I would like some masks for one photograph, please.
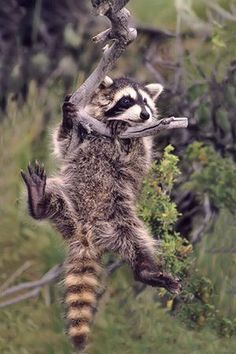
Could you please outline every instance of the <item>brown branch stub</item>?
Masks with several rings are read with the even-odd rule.
[[[137,34],[136,29],[129,27],[129,20],[130,14],[128,10],[123,7],[130,1],[128,0],[91,0],[92,4],[95,9],[97,14],[107,17],[111,23],[111,28],[104,31],[93,38],[94,42],[101,42],[106,43],[107,41],[111,41],[110,46],[106,47],[102,57],[96,68],[78,90],[75,91],[70,100],[79,108],[84,108],[89,101],[93,93],[99,86],[107,74],[113,67],[115,63],[125,50],[128,45],[136,38]]]
[[[126,139],[127,138],[142,137],[154,135],[163,130],[166,130],[178,128],[186,128],[188,125],[188,119],[185,117],[180,117],[178,118],[174,117],[171,117],[167,118],[162,118],[161,120],[147,124],[143,124],[135,127],[131,127],[126,130],[128,131],[126,131],[120,135],[120,138]]]

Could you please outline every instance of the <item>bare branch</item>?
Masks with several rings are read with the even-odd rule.
[[[27,299],[34,297],[36,297],[39,293],[41,289],[41,287],[39,287],[37,288],[32,290],[16,297],[5,301],[0,303],[0,308],[6,307],[7,306],[12,305]]]
[[[126,131],[119,135],[119,138],[125,139],[129,138],[140,137],[148,136],[157,134],[160,130],[167,130],[177,128],[186,128],[188,124],[188,119],[185,117],[174,118],[176,117],[172,117],[168,118],[164,118],[155,122],[149,123],[143,123],[134,127],[129,127]],[[83,109],[78,112],[78,120],[89,133],[94,132],[104,136],[111,137],[111,133],[109,128],[107,128],[105,124],[101,122],[87,114]]]
[[[130,14],[128,10],[123,7],[127,4],[129,0],[113,0],[112,2],[109,0],[92,0],[92,4],[98,14],[108,17],[111,23],[111,28],[101,33],[94,37],[94,42],[101,42],[112,41],[112,44],[106,46],[102,57],[96,68],[88,78],[76,92],[72,96],[70,100],[79,107],[85,107],[94,92],[103,80],[108,72],[112,69],[115,63],[125,50],[128,44],[129,44],[137,37],[137,30],[129,27],[129,20]]]
[[[186,128],[188,125],[188,119],[185,117],[171,117],[167,118],[163,118],[160,120],[154,123],[147,124],[143,124],[139,126],[127,128],[129,129],[120,135],[120,139],[121,138],[127,139],[125,138],[142,137],[147,136],[154,135],[163,130],[167,130],[177,128]]]
[[[207,3],[208,6],[221,16],[224,20],[236,22],[236,17],[231,13],[225,10],[224,8],[212,1],[211,1]]]
[[[26,261],[23,265],[12,274],[0,287],[0,293],[16,280],[16,278],[17,278],[30,267],[31,267],[32,263],[31,261]]]
[[[58,264],[51,268],[40,280],[29,282],[22,283],[12,287],[5,290],[0,293],[0,298],[5,297],[11,295],[17,295],[17,296],[11,298],[5,301],[0,302],[0,308],[15,304],[22,301],[39,295],[41,290],[46,287],[46,293],[48,290],[48,285],[56,281],[63,272],[63,264]],[[117,260],[111,264],[106,268],[106,276],[108,276],[115,272],[119,268],[125,263],[121,260]],[[47,305],[50,301],[49,298],[49,294],[47,292],[46,296],[46,301]],[[17,294],[20,292],[23,292],[22,294],[18,295]],[[28,289],[32,290],[24,292],[24,291]]]
[[[36,288],[41,287],[57,279],[62,272],[63,266],[61,265],[56,265],[47,272],[40,280],[36,281],[22,283],[18,285],[12,287],[0,292],[0,298],[3,297],[28,289]]]
[[[91,0],[93,6],[97,14],[107,17],[111,23],[111,27],[94,37],[93,40],[98,43],[106,43],[110,41],[112,44],[105,46],[103,56],[95,69],[88,78],[75,93],[71,96],[70,101],[76,105],[78,109],[78,121],[74,124],[82,124],[85,129],[90,133],[93,132],[110,137],[111,135],[110,130],[102,123],[87,114],[84,109],[94,92],[99,86],[107,74],[113,67],[115,63],[125,50],[129,43],[130,43],[136,38],[137,34],[136,29],[129,27],[129,22],[130,12],[124,7],[128,2],[130,0]],[[130,128],[118,137],[126,139],[126,138],[139,137],[153,135],[162,130],[177,128],[185,128],[188,124],[187,118],[166,118],[149,125],[142,125]]]

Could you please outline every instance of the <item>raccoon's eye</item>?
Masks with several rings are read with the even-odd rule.
[[[123,108],[127,108],[131,107],[134,103],[134,100],[130,97],[126,96],[128,97],[122,97],[119,102],[119,106],[121,106]]]

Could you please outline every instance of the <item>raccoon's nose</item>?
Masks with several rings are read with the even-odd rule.
[[[150,114],[146,111],[142,111],[140,114],[140,118],[144,120],[148,120],[150,118]]]

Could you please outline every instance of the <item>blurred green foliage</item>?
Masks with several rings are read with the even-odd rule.
[[[187,161],[193,165],[193,171],[189,182],[185,184],[185,187],[194,190],[201,195],[207,194],[212,200],[217,208],[226,208],[233,213],[236,211],[236,181],[235,177],[236,175],[236,166],[231,157],[222,158],[211,146],[205,146],[200,142],[196,142],[188,146],[186,153]]]
[[[166,270],[168,270],[177,276],[183,276],[186,268],[186,263],[180,261],[179,256],[180,258],[186,253],[191,252],[191,247],[188,249],[188,243],[173,229],[178,217],[178,212],[175,203],[172,201],[170,196],[175,182],[180,173],[178,166],[177,168],[178,157],[173,154],[173,147],[169,145],[165,148],[163,156],[159,163],[155,162],[152,167],[146,179],[145,179],[138,207],[140,216],[150,228],[152,234],[156,239],[160,241],[160,245],[162,250],[161,262]]]

